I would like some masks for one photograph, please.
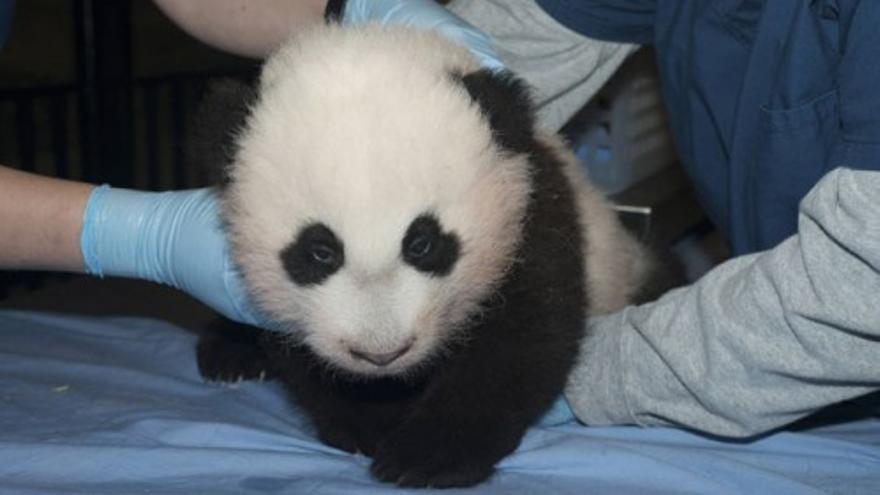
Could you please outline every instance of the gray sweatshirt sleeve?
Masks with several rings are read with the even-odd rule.
[[[656,302],[592,320],[589,337],[582,343],[581,358],[567,385],[566,397],[576,416],[587,424],[676,425],[725,436],[748,437],[780,427],[827,406],[880,388],[880,172],[837,169],[828,174],[801,203],[798,233],[770,251],[733,259],[710,272],[693,285],[671,292]]]
[[[533,89],[539,124],[552,133],[560,129],[607,81],[624,61],[637,47],[632,45],[593,40],[568,29],[549,16],[534,0],[453,0],[447,7],[453,12],[492,37],[496,43],[496,48],[504,65],[527,81]]]

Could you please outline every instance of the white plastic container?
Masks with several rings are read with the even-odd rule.
[[[564,131],[571,141],[576,154],[592,180],[608,194],[618,193],[674,163],[677,159],[668,125],[660,87],[660,83],[653,60],[653,54],[648,50],[641,50],[631,57],[585,108],[576,115]]]

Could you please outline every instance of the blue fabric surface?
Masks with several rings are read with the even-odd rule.
[[[871,0],[537,0],[540,5],[559,22],[576,31],[600,39],[652,44],[655,49],[671,126],[681,160],[696,187],[696,193],[712,219],[731,242],[734,255],[768,249],[795,232],[798,203],[817,181],[834,167],[880,170],[880,63],[880,2]]]
[[[193,335],[156,320],[116,318],[101,319],[0,310],[0,494],[117,493],[185,494],[426,493],[418,490],[397,490],[369,479],[367,458],[349,455],[316,442],[303,416],[288,403],[277,384],[246,382],[236,387],[203,384],[194,362]],[[796,433],[784,432],[750,443],[725,443],[675,429],[589,428],[573,423],[531,429],[517,452],[502,461],[498,473],[487,483],[469,490],[450,490],[442,493],[533,494],[789,493],[821,493],[874,494],[880,492],[880,420],[867,419]]]

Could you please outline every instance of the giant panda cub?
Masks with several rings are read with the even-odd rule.
[[[372,456],[371,473],[378,479],[406,486],[466,486],[487,479],[498,461],[517,447],[524,433],[560,395],[576,357],[588,314],[618,309],[633,300],[651,270],[648,252],[623,230],[605,199],[586,181],[557,137],[537,131],[526,86],[512,75],[482,69],[467,50],[433,33],[400,27],[345,27],[321,26],[291,39],[266,62],[255,91],[231,82],[217,88],[205,128],[214,129],[213,148],[227,151],[226,177],[219,189],[222,213],[234,260],[257,308],[275,322],[275,331],[258,331],[226,322],[205,335],[198,344],[199,367],[206,379],[223,381],[265,375],[281,380],[312,420],[319,438],[331,446]]]

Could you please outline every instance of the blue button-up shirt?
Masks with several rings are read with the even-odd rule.
[[[13,15],[15,0],[0,0],[0,49],[2,49],[8,35]]]
[[[683,162],[710,217],[727,236],[736,254],[770,248],[796,231],[798,202],[827,171],[838,166],[880,169],[880,0],[537,0],[547,12],[565,26],[593,38],[654,45],[675,140]]]

